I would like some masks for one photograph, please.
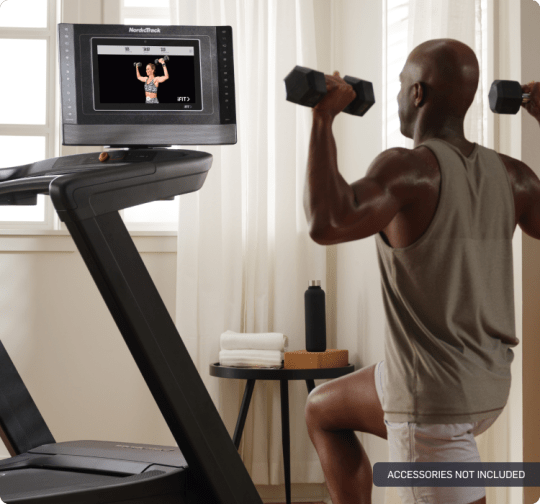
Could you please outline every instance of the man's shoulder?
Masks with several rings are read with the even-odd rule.
[[[437,159],[432,151],[428,147],[420,146],[416,148],[411,149],[400,147],[396,147],[388,149],[382,152],[374,161],[368,172],[376,172],[380,171],[391,172],[396,176],[402,175],[432,178],[440,176],[439,166]]]
[[[509,172],[519,174],[524,172],[528,169],[529,170],[531,169],[523,162],[519,160],[509,156],[501,153],[497,153],[503,163]]]
[[[425,201],[438,194],[440,179],[440,173],[437,160],[432,152],[427,148],[408,149],[400,147],[384,150],[374,161],[368,170],[366,177],[375,181],[400,200],[402,207],[407,204]]]
[[[499,156],[507,171],[515,198],[519,201],[534,194],[535,199],[540,185],[538,177],[532,169],[524,162],[506,155],[499,153]]]

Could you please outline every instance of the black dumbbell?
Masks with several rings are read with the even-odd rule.
[[[164,55],[162,58],[166,61],[165,62],[169,61],[169,57],[168,55]],[[160,58],[156,59],[155,60],[155,64],[159,64],[159,59],[162,59]]]
[[[134,62],[133,65],[134,67],[138,67],[142,66],[142,63],[140,62]]]
[[[496,113],[503,114],[516,114],[520,109],[521,105],[530,101],[530,94],[527,93],[523,93],[522,88],[520,83],[516,81],[500,80],[496,80],[492,83],[489,95],[489,102],[491,110]]]
[[[324,97],[327,92],[324,74],[322,72],[299,66],[295,66],[295,68],[285,77],[286,99],[294,103],[310,107],[314,107]],[[349,76],[345,76],[343,79],[352,86],[356,93],[356,97],[343,111],[347,113],[358,116],[363,116],[375,102],[373,87],[371,82],[366,81]]]

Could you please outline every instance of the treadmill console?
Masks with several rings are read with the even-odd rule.
[[[61,23],[58,27],[59,56],[62,114],[62,140],[64,145],[105,145],[125,147],[218,144],[236,144],[236,121],[232,29],[228,26],[151,26],[69,24]]]

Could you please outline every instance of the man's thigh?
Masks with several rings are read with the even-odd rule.
[[[382,407],[377,393],[374,374],[376,366],[375,364],[318,386],[309,396],[308,408],[315,408],[319,427],[328,430],[351,430],[370,433],[386,439],[387,435]]]

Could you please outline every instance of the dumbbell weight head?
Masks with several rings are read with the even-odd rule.
[[[140,62],[134,62],[133,65],[134,67],[138,67],[142,66],[142,63]]]
[[[169,57],[168,55],[164,55],[162,58],[158,58],[154,60],[155,64],[159,64],[160,63],[159,61],[160,59],[164,59],[165,62],[169,61]]]
[[[529,95],[524,95],[520,83],[516,81],[500,80],[495,80],[492,84],[488,97],[489,99],[490,109],[494,112],[501,114],[516,114],[520,109],[521,105],[528,96]]]
[[[295,66],[293,70],[285,77],[286,99],[296,104],[313,107],[322,99],[327,92],[324,74],[322,72],[299,66]]]
[[[285,77],[286,99],[294,103],[310,107],[317,105],[327,93],[325,78],[324,73],[304,67],[297,66]],[[352,115],[363,116],[375,102],[373,87],[372,83],[350,76],[345,76],[344,80],[354,88],[356,94],[355,98],[343,111]]]
[[[351,76],[345,76],[343,80],[352,86],[356,93],[356,97],[344,110],[345,113],[358,116],[363,116],[371,107],[375,102],[373,86],[371,82],[362,80]]]

